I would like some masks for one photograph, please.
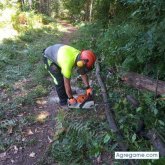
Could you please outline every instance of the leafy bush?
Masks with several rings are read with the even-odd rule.
[[[36,15],[33,11],[29,12],[22,12],[18,11],[15,15],[12,16],[12,24],[15,30],[17,30],[19,32],[24,32],[30,29],[37,28],[41,27],[42,25],[42,16],[40,15]]]
[[[68,14],[70,16],[70,20],[74,22],[82,20],[81,19],[83,14],[82,10],[83,12],[85,0],[78,0],[80,1],[74,0],[63,0],[63,4],[64,8],[68,10],[69,11]]]
[[[43,15],[42,18],[42,23],[45,25],[47,25],[51,23],[52,22],[54,22],[54,19],[45,15]]]
[[[92,24],[82,25],[76,35],[75,39],[72,41],[72,45],[75,47],[76,47],[81,50],[86,49],[93,49],[93,51],[97,53],[99,47],[97,47],[98,45],[96,44],[97,38],[98,40],[100,36],[101,36],[104,31],[103,26],[100,24],[94,23],[96,24]]]
[[[93,49],[102,60],[103,65],[116,66],[120,66],[127,70],[133,71],[146,74],[156,78],[158,71],[159,73],[159,78],[163,80],[165,76],[164,74],[165,64],[164,66],[165,58],[164,54],[165,48],[164,46],[165,42],[164,37],[161,37],[164,33],[165,28],[163,27],[165,22],[163,8],[165,5],[162,0],[156,1],[125,1],[117,2],[116,6],[114,6],[116,14],[110,20],[110,22],[107,21],[108,26],[103,26],[106,24],[100,24],[100,22],[96,24],[89,25],[81,28],[81,32],[82,38],[80,37],[79,41],[73,42],[79,47],[84,48],[89,48]],[[122,15],[120,10],[122,5]]]

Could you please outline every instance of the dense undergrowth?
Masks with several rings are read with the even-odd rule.
[[[139,122],[144,121],[146,126],[145,131],[152,129],[157,130],[163,141],[165,137],[165,129],[164,117],[165,101],[155,97],[155,93],[140,91],[124,85],[119,79],[121,71],[134,71],[155,78],[157,77],[162,80],[165,80],[165,72],[164,37],[162,37],[164,33],[164,26],[163,1],[140,1],[136,2],[123,0],[122,3],[123,10],[118,11],[121,7],[121,3],[117,4],[114,13],[114,17],[105,24],[106,20],[103,20],[104,24],[99,22],[80,27],[75,39],[70,44],[79,49],[92,49],[97,55],[101,62],[101,75],[106,85],[110,103],[111,103],[119,128],[123,134],[125,142],[129,147],[129,151],[153,151],[155,150],[150,141],[136,134]],[[23,126],[35,122],[32,115],[17,121],[17,117],[20,113],[30,109],[31,105],[35,105],[36,98],[48,95],[50,82],[46,78],[47,74],[44,69],[42,61],[42,50],[47,46],[56,43],[60,34],[57,28],[56,22],[53,22],[51,18],[42,15],[38,15],[34,12],[22,12],[18,11],[12,18],[13,27],[20,33],[15,39],[5,39],[0,45],[0,88],[1,94],[0,103],[0,120],[3,121],[0,126],[0,151],[5,151],[12,143],[19,142],[18,138],[10,138],[9,131],[10,128],[19,128],[15,136],[18,136]],[[70,112],[59,112],[56,117],[57,125],[53,143],[49,151],[49,155],[52,160],[61,164],[90,164],[98,163],[100,158],[103,165],[112,162],[116,164],[127,164],[127,161],[120,161],[114,160],[114,152],[119,150],[115,135],[109,130],[102,106],[101,104],[96,111],[79,110]],[[137,108],[133,107],[126,98],[127,94],[136,97],[140,104]],[[163,164],[164,158],[158,161],[150,160],[142,160],[135,162],[138,164]],[[100,89],[94,80],[94,85],[96,100],[101,100],[101,96]],[[18,89],[16,85],[20,85],[22,89],[22,95],[15,95]],[[49,164],[48,160],[46,159],[39,164]],[[108,72],[111,68],[115,68],[115,73]]]
[[[116,5],[114,18],[110,20],[108,24],[100,24],[100,19],[97,23],[93,23],[80,28],[76,39],[72,43],[72,45],[80,49],[92,49],[97,55],[101,62],[102,76],[106,85],[109,97],[109,101],[111,102],[119,128],[124,135],[125,139],[125,144],[128,144],[130,151],[154,151],[155,149],[151,144],[149,140],[143,137],[139,137],[137,133],[138,127],[142,120],[145,124],[145,132],[155,129],[163,141],[165,136],[165,126],[164,119],[165,115],[164,111],[165,107],[165,103],[163,99],[155,97],[155,93],[151,93],[146,91],[140,91],[124,85],[120,80],[120,72],[132,71],[149,76],[155,79],[165,80],[164,70],[165,56],[164,37],[162,37],[165,29],[164,26],[164,16],[163,12],[165,7],[163,1],[123,1],[123,7],[121,11],[121,4]],[[71,163],[86,164],[94,162],[93,158],[99,158],[100,155],[103,160],[102,164],[108,164],[112,160],[108,160],[108,156],[111,157],[118,148],[115,142],[116,138],[113,133],[108,131],[105,119],[99,119],[99,108],[96,114],[91,113],[92,118],[82,123],[73,117],[71,122],[64,114],[65,120],[62,120],[60,126],[63,130],[55,141],[52,150],[55,159],[65,164],[67,162]],[[140,104],[137,108],[133,107],[126,98],[129,94],[138,100]],[[164,158],[159,161],[145,160],[137,161],[136,164],[163,164]],[[100,92],[96,85],[94,88],[97,95],[99,96]],[[97,113],[96,123],[92,123],[92,120]],[[116,163],[126,164],[129,162],[120,162],[113,160]],[[113,70],[115,68],[115,73],[110,73],[109,70]],[[79,114],[79,118],[82,118],[82,114]],[[91,142],[88,137],[92,138]],[[97,126],[93,128],[96,124]]]

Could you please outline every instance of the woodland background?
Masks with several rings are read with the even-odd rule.
[[[61,20],[65,20],[71,23],[78,29],[73,35],[70,44],[78,49],[92,49],[97,55],[101,69],[100,74],[104,81],[111,111],[119,129],[122,134],[122,141],[130,151],[160,151],[160,160],[137,160],[134,164],[165,164],[165,98],[165,94],[156,92],[160,80],[162,84],[160,88],[164,89],[165,73],[165,0],[0,0],[0,29],[5,27],[14,29],[15,38],[2,38],[0,45],[0,117],[0,149],[1,157],[10,146],[14,144],[21,146],[20,137],[24,128],[30,125],[36,124],[36,119],[33,115],[31,110],[36,104],[38,98],[46,97],[52,89],[52,85],[44,68],[41,55],[43,49],[50,45],[57,43],[62,36],[62,27],[58,22]],[[114,160],[114,152],[121,150],[118,137],[109,127],[107,120],[107,115],[104,110],[101,92],[100,88],[95,78],[93,78],[93,86],[95,93],[98,106],[97,112],[91,111],[82,111],[78,110],[70,113],[62,111],[58,111],[56,115],[56,126],[52,142],[47,151],[47,156],[39,161],[39,164],[50,164],[54,162],[61,164],[128,164],[132,162],[124,161]],[[131,72],[145,76],[155,83],[155,91],[134,88],[124,83],[123,74]],[[37,139],[31,139],[25,144],[31,146],[37,144]],[[21,95],[16,85],[20,86],[22,82],[29,82],[25,85],[21,87]],[[19,116],[26,111],[29,115]],[[3,33],[7,35],[10,31],[8,30]],[[92,73],[90,77],[95,77]],[[146,82],[146,86],[151,85]],[[139,84],[143,87],[144,84]]]

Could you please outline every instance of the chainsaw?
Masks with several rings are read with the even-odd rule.
[[[80,94],[82,95],[79,95],[76,97],[77,103],[78,104],[74,105],[68,104],[68,108],[75,108],[86,109],[90,109],[95,108],[95,105],[92,95]]]

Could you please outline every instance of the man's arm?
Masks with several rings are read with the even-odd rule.
[[[83,74],[85,75],[81,75],[81,77],[85,86],[88,87],[89,85],[88,77],[87,74]]]
[[[70,79],[69,79],[65,77],[64,78],[64,84],[67,96],[69,97],[67,98],[72,98],[73,97],[70,83]]]
[[[77,104],[77,100],[73,97],[70,83],[70,79],[64,77],[64,84],[66,92],[66,94],[67,94],[69,99],[68,103],[71,105],[76,105]]]
[[[86,73],[85,75],[81,75],[84,85],[85,83],[86,89],[86,94],[88,95],[92,95],[93,94],[93,90],[89,85],[88,77]]]

